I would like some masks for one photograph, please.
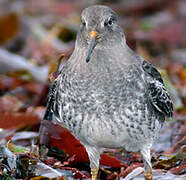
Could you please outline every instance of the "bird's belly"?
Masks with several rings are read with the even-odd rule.
[[[117,120],[109,119],[106,122],[97,120],[96,119],[92,121],[90,120],[88,124],[85,124],[82,128],[81,133],[76,136],[78,136],[77,138],[84,143],[92,144],[92,145],[105,148],[124,148],[129,151],[133,151],[135,152],[139,150],[138,146],[139,144],[140,139],[135,138],[139,135],[133,133],[133,136],[131,137],[127,129],[124,125],[117,123]]]
[[[127,132],[128,131],[123,130],[122,132],[117,131],[119,132],[117,134],[113,134],[113,131],[112,133],[108,127],[108,129],[106,128],[101,130],[101,129],[98,128],[94,130],[94,132],[89,131],[86,137],[84,135],[83,139],[87,139],[83,142],[87,142],[90,144],[94,145],[92,146],[97,146],[103,148],[124,148],[129,151],[134,152],[135,152],[139,151],[140,147],[138,141],[133,138],[130,138]]]
[[[125,142],[128,142],[129,138],[128,139],[127,134],[123,134],[122,136],[118,135],[119,136],[115,135],[117,136],[110,134],[112,133],[100,133],[100,134],[95,137],[97,137],[95,142],[97,146],[103,147],[106,148],[120,148],[124,147]],[[94,137],[93,142],[95,139]]]
[[[124,148],[128,151],[136,152],[145,144],[150,144],[152,143],[157,130],[161,129],[160,126],[157,121],[156,129],[154,132],[151,128],[150,130],[148,124],[144,123],[140,124],[137,122],[133,123],[132,124],[131,119],[124,118],[126,119],[119,119],[117,115],[112,119],[105,119],[99,120],[95,118],[96,119],[89,119],[88,123],[84,123],[82,127],[80,134],[78,134],[78,139],[80,139],[80,141],[100,147],[107,148]],[[126,123],[121,123],[124,122]]]

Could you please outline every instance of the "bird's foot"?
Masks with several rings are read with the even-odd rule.
[[[97,179],[98,169],[99,168],[92,168],[91,171],[91,180],[96,180]]]
[[[145,180],[153,180],[152,172],[144,172],[144,174]]]

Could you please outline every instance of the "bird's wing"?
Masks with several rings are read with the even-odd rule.
[[[54,114],[53,109],[55,103],[56,95],[55,96],[56,92],[57,81],[55,80],[51,86],[47,97],[46,112],[45,110],[44,118],[42,119],[47,120],[48,120],[52,121],[53,117]]]
[[[152,104],[158,111],[162,113],[166,116],[171,117],[173,113],[173,104],[169,94],[166,89],[164,85],[163,81],[160,74],[153,65],[148,62],[144,60],[142,66],[144,70],[150,77],[151,78],[147,78],[148,93]]]
[[[47,96],[47,101],[46,99],[47,105],[46,103],[46,108],[44,116],[44,118],[42,119],[46,120],[53,121],[55,116],[58,115],[58,111],[55,109],[58,107],[57,104],[57,98],[58,100],[57,96],[58,92],[57,90],[59,85],[59,79],[61,78],[59,78],[63,72],[65,68],[65,64],[63,64],[62,63],[60,72],[58,76],[52,84],[51,84],[49,92]]]
[[[48,129],[47,131],[48,126],[44,120],[51,121],[53,121],[54,114],[53,109],[53,107],[55,103],[56,85],[56,80],[51,86],[47,97],[47,101],[46,108],[44,116],[43,121],[41,121],[40,129],[39,130],[39,142],[41,146],[40,147],[40,152],[44,151],[41,149],[45,149],[45,146],[48,145],[49,141],[49,138],[46,133],[47,133]],[[42,153],[41,156],[43,156]]]

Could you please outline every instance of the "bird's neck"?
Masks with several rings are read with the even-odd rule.
[[[100,71],[108,70],[108,69],[112,71],[112,70],[121,69],[121,66],[129,65],[131,62],[132,57],[127,45],[125,44],[120,43],[116,44],[114,45],[116,46],[99,46],[99,43],[96,47],[93,52],[90,58],[90,60],[87,64],[86,59],[88,50],[87,46],[83,47],[76,46],[72,55],[70,59],[69,60],[68,65],[70,70],[76,72],[86,74],[95,73],[95,74]]]

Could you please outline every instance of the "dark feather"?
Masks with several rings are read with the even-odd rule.
[[[173,113],[173,104],[169,94],[166,89],[164,85],[163,81],[160,74],[151,64],[146,61],[143,61],[143,64],[142,64],[144,71],[152,77],[150,81],[146,82],[148,83],[148,91],[151,101],[151,102],[155,108],[166,116],[171,117]]]
[[[53,115],[54,114],[53,110],[54,104],[56,100],[55,99],[55,95],[56,91],[57,81],[53,81],[55,82],[51,85],[47,98],[47,102],[46,109],[44,116],[44,118],[42,119],[52,121]]]

